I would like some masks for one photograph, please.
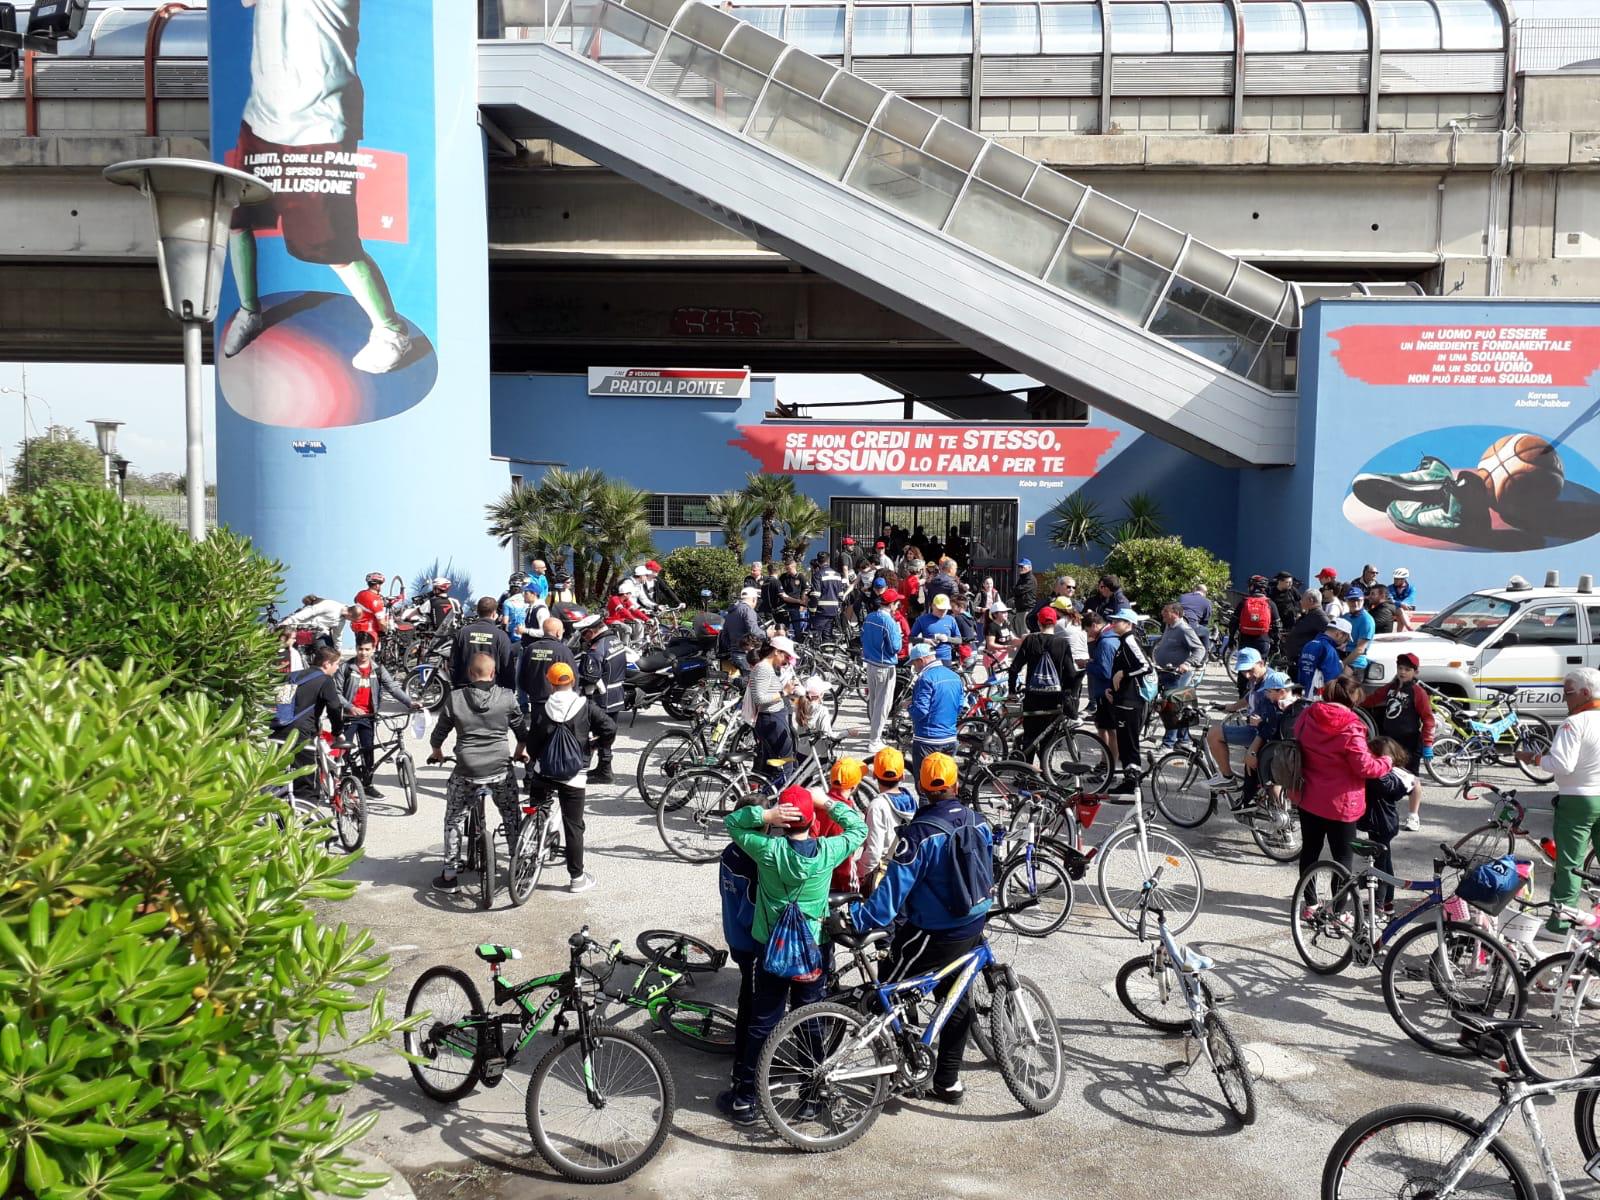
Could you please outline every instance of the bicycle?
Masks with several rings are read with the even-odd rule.
[[[995,960],[986,940],[938,970],[867,988],[860,1009],[826,999],[791,1011],[772,1032],[757,1063],[757,1095],[770,1128],[793,1147],[810,1154],[850,1146],[869,1130],[889,1098],[919,1092],[930,1083],[935,1069],[934,1043],[981,973],[987,977],[992,994],[988,1029],[1002,1081],[1018,1103],[1035,1116],[1051,1111],[1059,1101],[1065,1082],[1064,1054],[1054,1014],[1037,984]],[[943,1001],[931,1002],[932,991],[944,980],[953,980]],[[845,945],[870,935],[840,932],[835,939]]]
[[[1470,699],[1448,696],[1429,688],[1431,698],[1442,708],[1451,732],[1434,738],[1432,757],[1423,761],[1424,769],[1435,782],[1452,787],[1462,784],[1478,766],[1515,765],[1532,782],[1543,785],[1553,782],[1553,774],[1514,758],[1514,752],[1525,751],[1542,754],[1548,750],[1555,733],[1543,718],[1519,712],[1515,702],[1516,686],[1483,684],[1480,688],[1497,694],[1497,699]],[[1468,715],[1469,706],[1482,707],[1481,720]]]
[[[1257,1117],[1257,1101],[1251,1076],[1236,1036],[1216,1009],[1212,992],[1204,977],[1214,962],[1175,941],[1160,906],[1142,905],[1137,935],[1145,943],[1147,913],[1155,912],[1158,935],[1147,952],[1129,960],[1117,972],[1115,985],[1119,1000],[1132,1015],[1158,1031],[1185,1033],[1185,1069],[1197,1061],[1188,1057],[1188,1046],[1195,1043],[1215,1074],[1225,1103],[1243,1126],[1251,1125]]]
[[[1537,961],[1525,970],[1528,999],[1519,1016],[1527,1022],[1524,1047],[1532,1075],[1546,1081],[1600,1073],[1600,953],[1600,907],[1587,911],[1554,903],[1534,907],[1545,908],[1571,923],[1566,947]],[[1600,885],[1600,874],[1587,873],[1582,877],[1592,885]]]
[[[1458,1014],[1467,1054],[1498,1063],[1503,1074],[1494,1080],[1501,1103],[1483,1120],[1459,1111],[1428,1104],[1395,1105],[1371,1112],[1346,1128],[1325,1159],[1320,1192],[1322,1200],[1348,1200],[1379,1195],[1434,1200],[1491,1196],[1517,1200],[1534,1200],[1539,1193],[1516,1153],[1500,1136],[1514,1112],[1520,1114],[1534,1146],[1550,1200],[1565,1200],[1565,1192],[1537,1114],[1536,1100],[1565,1093],[1577,1093],[1573,1124],[1588,1178],[1600,1181],[1600,1135],[1595,1128],[1600,1077],[1586,1076],[1538,1083],[1522,1043],[1522,1020],[1486,1020],[1475,1014]]]
[[[353,853],[363,846],[367,830],[367,814],[361,782],[355,767],[354,745],[346,741],[334,741],[331,734],[322,731],[314,742],[317,756],[315,778],[321,804],[330,811],[336,840],[346,853]]]
[[[1339,864],[1324,859],[1304,871],[1291,898],[1291,934],[1297,952],[1308,968],[1318,974],[1338,974],[1353,962],[1368,967],[1387,949],[1381,972],[1385,1006],[1404,1033],[1427,1050],[1458,1058],[1464,1052],[1453,1036],[1436,1033],[1440,1005],[1492,1017],[1518,1017],[1526,1001],[1527,986],[1513,955],[1494,933],[1466,920],[1465,903],[1444,897],[1444,868],[1463,872],[1472,865],[1442,842],[1431,880],[1406,881],[1369,865],[1352,874]],[[1422,900],[1379,925],[1377,889],[1380,882],[1424,895]],[[1353,848],[1357,856],[1370,860],[1382,849],[1375,843],[1358,839]],[[1319,890],[1328,900],[1318,903]]]
[[[1202,738],[1186,746],[1178,746],[1155,761],[1150,774],[1151,792],[1158,811],[1175,826],[1187,829],[1201,826],[1217,811],[1219,799],[1226,799],[1233,820],[1248,827],[1258,848],[1275,862],[1297,861],[1302,845],[1302,834],[1293,803],[1286,790],[1266,782],[1266,771],[1257,771],[1260,784],[1253,798],[1245,801],[1240,780],[1236,777],[1232,787],[1210,788],[1207,782],[1221,771],[1209,744]]]
[[[418,794],[415,761],[406,746],[405,731],[414,718],[410,711],[378,713],[374,721],[389,735],[384,741],[374,744],[373,772],[393,760],[398,781],[403,793],[407,815],[414,815],[418,810]]]
[[[417,664],[410,669],[402,681],[402,688],[409,700],[430,711],[436,711],[442,706],[450,688],[449,645],[444,644],[424,650]]]
[[[467,858],[456,867],[478,875],[479,906],[483,910],[492,909],[498,874],[498,842],[504,841],[508,853],[506,887],[512,906],[519,907],[531,896],[543,867],[552,853],[546,839],[555,833],[550,829],[552,804],[521,803],[521,817],[515,830],[506,830],[503,816],[498,830],[490,828],[486,808],[493,802],[495,789],[509,777],[515,789],[516,785],[514,764],[508,758],[504,773],[493,777],[469,779],[466,785],[472,790],[463,821],[462,845]],[[443,756],[439,762],[453,762],[453,756]]]
[[[690,766],[723,766],[754,749],[754,730],[737,711],[743,697],[734,695],[724,700],[687,728],[668,728],[651,739],[640,753],[635,772],[635,782],[641,800],[652,809],[657,808],[660,792],[683,770]]]
[[[1492,806],[1492,813],[1488,822],[1473,829],[1455,842],[1452,848],[1475,864],[1516,853],[1519,841],[1539,852],[1546,862],[1553,865],[1557,859],[1554,839],[1536,839],[1525,826],[1526,808],[1519,800],[1517,789],[1501,789],[1487,783],[1473,780],[1462,784],[1457,793],[1465,799],[1487,800]],[[1583,873],[1600,872],[1600,850],[1592,846],[1583,865]],[[1478,795],[1479,791],[1488,793],[1487,797]]]
[[[734,1053],[737,1013],[723,1005],[686,999],[680,993],[685,986],[692,986],[694,974],[713,974],[725,965],[728,953],[688,934],[667,930],[647,930],[636,937],[636,948],[644,958],[635,958],[624,953],[620,940],[614,940],[606,950],[604,968],[593,970],[605,998],[645,1011],[656,1026],[675,1040],[704,1052],[730,1056]],[[609,988],[617,966],[638,967],[640,972],[626,989]]]
[[[1053,783],[1064,784],[1069,776],[1084,774],[1083,787],[1098,793],[1108,788],[1113,773],[1106,745],[1079,721],[1060,712],[1034,737],[1026,740],[1023,733],[1024,712],[1010,701],[994,704],[981,714],[965,717],[957,725],[958,750],[969,764],[993,760],[1029,761],[1037,754],[1044,776]],[[1088,768],[1086,772],[1074,772],[1069,769],[1074,763]]]
[[[566,1178],[585,1183],[616,1182],[635,1173],[656,1155],[667,1136],[675,1109],[675,1084],[661,1053],[636,1033],[597,1022],[600,984],[583,960],[586,953],[606,951],[589,937],[587,926],[569,938],[569,969],[511,985],[502,978],[502,964],[522,957],[515,948],[491,944],[477,946],[474,953],[490,966],[493,1005],[504,1012],[489,1014],[468,974],[452,966],[432,966],[414,983],[406,1004],[406,1018],[424,1017],[404,1035],[404,1048],[413,1077],[424,1094],[441,1103],[455,1103],[480,1084],[493,1088],[549,1021],[557,1043],[535,1064],[525,1098],[525,1115],[534,1144],[547,1163]]]

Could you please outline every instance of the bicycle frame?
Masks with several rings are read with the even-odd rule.
[[[1533,1144],[1550,1193],[1550,1200],[1566,1200],[1560,1176],[1542,1129],[1534,1102],[1540,1098],[1564,1093],[1600,1090],[1600,1077],[1579,1077],[1548,1083],[1517,1082],[1508,1084],[1501,1081],[1502,1103],[1482,1122],[1483,1131],[1453,1159],[1436,1195],[1446,1200],[1507,1124],[1513,1111],[1519,1112]],[[1600,1154],[1585,1165],[1585,1171],[1593,1178],[1600,1177]]]

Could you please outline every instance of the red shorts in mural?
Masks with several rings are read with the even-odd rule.
[[[289,253],[301,261],[323,264],[346,264],[364,253],[359,236],[354,173],[342,159],[356,151],[356,143],[288,146],[261,139],[247,123],[241,125],[238,144],[238,166],[273,187],[274,197],[262,203],[236,207],[231,229],[259,231],[280,227]]]

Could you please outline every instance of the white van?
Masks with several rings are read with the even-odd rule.
[[[1591,575],[1582,575],[1576,588],[1561,588],[1553,571],[1542,588],[1514,576],[1505,588],[1473,592],[1450,604],[1418,630],[1379,635],[1373,640],[1365,682],[1370,688],[1393,679],[1397,655],[1408,652],[1419,658],[1419,678],[1449,695],[1488,697],[1492,687],[1515,686],[1519,708],[1549,717],[1566,717],[1560,681],[1573,667],[1600,667],[1600,596],[1594,593]]]

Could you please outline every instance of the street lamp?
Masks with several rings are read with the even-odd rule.
[[[126,496],[126,479],[131,462],[123,456],[117,455],[112,459],[112,466],[115,472],[117,481],[117,489],[119,498],[125,502]]]
[[[200,386],[203,326],[216,319],[231,213],[238,204],[265,201],[272,192],[255,177],[240,171],[201,160],[161,158],[125,161],[104,168],[104,177],[113,183],[136,187],[150,200],[157,237],[157,257],[167,314],[182,323],[185,373],[188,532],[196,542],[205,538],[205,488]]]
[[[92,419],[91,423],[96,431],[98,445],[103,461],[104,484],[108,488],[112,488],[112,459],[115,455],[117,430],[124,422],[107,419]]]

